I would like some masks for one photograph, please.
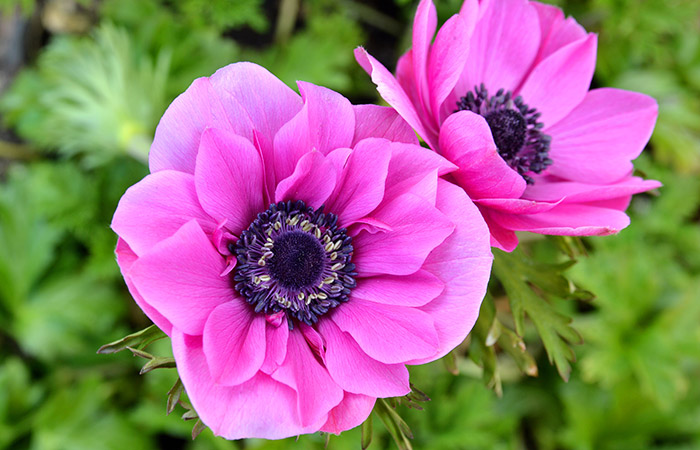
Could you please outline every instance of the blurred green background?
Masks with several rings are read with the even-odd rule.
[[[375,88],[353,60],[352,49],[361,43],[390,68],[409,45],[410,26],[417,1],[405,0],[0,0],[0,357],[0,449],[233,449],[324,448],[327,437],[318,434],[276,442],[257,440],[229,442],[213,437],[208,429],[192,442],[192,424],[177,417],[186,411],[180,407],[166,417],[166,393],[178,377],[172,368],[138,376],[143,361],[128,354],[96,355],[98,346],[150,325],[128,295],[112,253],[117,239],[108,226],[117,203],[126,188],[147,174],[147,151],[157,122],[170,101],[195,79],[233,61],[248,60],[260,63],[290,85],[298,78],[338,90],[355,102],[378,102]],[[696,0],[563,0],[555,2],[600,38],[594,85],[633,89],[656,97],[661,112],[649,147],[635,165],[641,172],[664,183],[658,194],[637,195],[629,209],[633,224],[617,236],[576,240],[528,236],[514,255],[497,254],[495,278],[473,335],[444,362],[411,368],[413,384],[432,398],[420,410],[401,404],[396,409],[412,430],[415,449],[700,449],[700,120],[700,3]],[[361,431],[357,429],[329,438],[328,449],[360,449]],[[396,448],[390,434],[375,413],[371,449]],[[458,11],[460,0],[437,2],[441,22]],[[148,347],[154,354],[169,355],[167,339]],[[528,320],[510,311],[522,304]]]

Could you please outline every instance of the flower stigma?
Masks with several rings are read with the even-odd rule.
[[[295,319],[309,325],[316,323],[320,317],[331,309],[348,300],[351,289],[355,287],[355,265],[351,263],[353,252],[352,239],[345,228],[337,228],[338,217],[333,213],[323,213],[323,205],[317,209],[309,207],[302,201],[288,201],[273,204],[265,211],[259,214],[247,229],[243,231],[235,245],[231,244],[237,263],[234,276],[235,288],[257,312],[270,315],[283,311],[286,315],[291,330]]]
[[[484,83],[457,101],[457,111],[471,111],[484,117],[490,129],[499,154],[509,166],[520,174],[528,184],[534,184],[534,180],[528,173],[539,174],[553,163],[549,156],[551,137],[541,132],[544,124],[538,120],[542,113],[524,103],[521,96],[513,98],[511,92],[500,88],[495,95],[490,97]]]

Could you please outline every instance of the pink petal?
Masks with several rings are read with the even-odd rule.
[[[343,391],[331,378],[326,368],[317,361],[300,330],[294,330],[289,333],[287,356],[283,364],[272,374],[272,378],[289,386],[297,392],[297,407],[302,425],[307,426],[316,423],[320,420],[326,420],[328,412],[334,407],[340,403],[343,397]]]
[[[116,252],[117,261],[129,291],[137,304],[150,320],[159,328],[169,335],[171,334],[172,324],[160,313],[145,301],[134,285],[129,274],[132,264],[137,260],[137,256],[123,239],[118,238],[115,254]]]
[[[513,91],[518,87],[529,69],[538,51],[540,35],[537,13],[527,0],[498,0],[489,2],[487,6],[482,5],[482,16],[476,26],[471,39],[468,59],[459,85],[463,95],[483,83],[490,92],[494,93],[501,88]]]
[[[338,215],[341,226],[346,226],[374,210],[383,198],[385,181],[387,176],[389,162],[391,157],[390,142],[384,139],[374,138],[368,138],[357,144],[348,158],[334,190],[327,203],[327,211]]]
[[[437,149],[437,141],[433,133],[428,133],[424,126],[419,113],[406,92],[390,72],[380,63],[359,46],[354,52],[356,60],[371,77],[374,84],[377,85],[377,89],[383,99],[399,113],[409,124],[433,149]]]
[[[361,277],[383,274],[400,275],[409,275],[419,270],[429,253],[439,245],[453,232],[455,225],[441,212],[431,205],[423,198],[408,192],[396,198],[373,213],[373,217],[387,224],[392,228],[391,232],[371,234],[362,232],[355,237],[353,241],[355,252],[353,260]]]
[[[420,93],[417,87],[417,83],[414,75],[413,64],[413,54],[410,49],[398,58],[396,69],[396,80],[407,96],[420,116],[424,115],[423,108],[419,97]],[[424,117],[420,120],[428,120]]]
[[[373,409],[376,399],[372,397],[344,392],[344,397],[340,404],[333,408],[329,413],[327,422],[322,426],[320,431],[337,434],[360,425],[368,418]]]
[[[463,341],[472,328],[478,316],[480,306],[486,292],[492,261],[488,229],[477,209],[462,190],[441,179],[438,190],[437,205],[457,226],[454,232],[445,241],[430,254],[424,265],[424,269],[436,276],[444,283],[445,289],[437,298],[419,309],[432,317],[439,341],[438,350],[434,355],[413,360],[411,364],[420,364],[442,357]]]
[[[491,210],[491,217],[499,224],[505,228],[513,230],[523,230],[541,234],[560,235],[604,235],[615,234],[629,225],[629,217],[621,211],[600,207],[578,204],[562,204],[545,213],[529,215],[512,215]]]
[[[572,180],[586,183],[607,184],[618,180],[629,174],[633,168],[630,161],[638,156],[651,136],[658,112],[658,105],[654,99],[639,93],[609,88],[591,90],[583,100],[567,117],[545,131],[552,136],[550,156],[555,163],[548,169],[548,173]]]
[[[454,171],[457,167],[446,159],[433,152],[419,146],[393,143],[390,146],[392,152],[386,179],[386,191],[384,197],[384,203],[406,192],[417,192],[416,188],[419,182],[429,176],[436,173],[441,176]]]
[[[196,219],[207,235],[215,230],[216,224],[212,218],[203,211],[196,194],[194,178],[191,174],[169,170],[163,170],[147,176],[138,183],[129,188],[121,199],[113,218],[111,227],[120,237],[126,241],[136,254],[141,255],[159,242],[174,234],[181,226],[192,219]]]
[[[495,210],[513,214],[534,214],[544,212],[550,210],[562,201],[548,202],[520,199],[478,199],[474,201],[481,207],[486,207]]]
[[[236,134],[245,137],[258,148],[264,162],[267,199],[271,198],[274,191],[275,177],[274,179],[273,149],[272,140],[282,126],[292,119],[302,107],[302,101],[300,96],[264,68],[248,62],[240,62],[222,68],[210,77],[211,83],[218,95]]]
[[[491,208],[479,208],[479,209],[489,229],[491,236],[490,240],[491,246],[507,252],[512,252],[517,246],[519,241],[515,232],[503,227],[494,221],[491,217]]]
[[[205,324],[203,338],[203,347],[210,373],[216,383],[231,386],[238,385],[252,378],[261,367],[266,351],[265,345],[266,341],[265,334],[266,321],[263,315],[254,313],[244,299],[237,297],[216,307],[210,315]]]
[[[578,40],[585,38],[587,34],[584,28],[580,25],[571,17],[565,19],[562,10],[558,7],[537,2],[530,3],[538,13],[542,39],[536,63],[546,58],[560,48]]]
[[[353,291],[352,296],[375,302],[390,305],[417,307],[425,305],[443,292],[444,284],[439,278],[427,271],[422,269],[412,274],[405,276],[382,275],[359,279]]]
[[[350,334],[368,356],[378,361],[388,364],[403,363],[410,360],[432,357],[438,350],[439,342],[431,316],[415,308],[381,304],[367,301],[351,295],[350,300],[334,310],[331,318],[340,329]]]
[[[257,214],[265,210],[263,199],[263,168],[259,153],[248,140],[239,136],[214,129],[208,129],[203,133],[195,171],[195,183],[199,200],[204,208],[217,222],[226,220],[230,231],[237,234],[248,227]]]
[[[431,0],[422,0],[419,4],[414,19],[412,37],[413,72],[418,90],[418,97],[426,113],[429,108],[429,90],[427,69],[430,45],[437,27],[437,16],[436,9]]]
[[[298,161],[293,173],[278,184],[275,195],[275,202],[290,200],[302,200],[315,209],[324,204],[335,188],[337,174],[333,163],[319,152],[314,150],[303,155]]]
[[[579,40],[560,49],[543,60],[534,68],[517,94],[523,97],[524,102],[542,114],[539,121],[547,127],[553,126],[575,108],[584,98],[588,91],[595,67],[596,56],[597,38],[594,34],[590,34],[587,38]]]
[[[412,144],[418,144],[418,139],[410,126],[393,108],[375,105],[367,104],[365,105],[353,105],[352,107],[355,114],[355,130],[352,145],[353,147],[360,141],[366,138],[373,137],[384,138],[393,142],[402,142]]]
[[[523,197],[540,201],[552,201],[556,199],[561,199],[563,203],[582,203],[623,197],[660,187],[661,183],[654,180],[644,180],[638,177],[630,177],[609,185],[595,185],[583,183],[566,181],[552,177],[546,177],[538,180],[534,185],[528,186]]]
[[[461,111],[448,117],[441,128],[440,137],[440,147],[444,156],[460,168],[453,175],[459,185],[464,188],[470,197],[475,199],[488,198],[519,198],[526,186],[525,180],[502,159],[493,140],[490,129],[484,118],[477,114],[467,111]]]
[[[225,260],[215,249],[196,221],[192,220],[184,225],[172,236],[157,244],[132,264],[129,274],[137,290],[149,304],[171,322],[177,328],[191,335],[202,334],[206,320],[212,311],[219,305],[237,297],[228,278],[220,276],[226,265]]]
[[[385,364],[371,358],[364,353],[350,335],[342,331],[330,320],[322,320],[318,322],[319,331],[325,339],[327,345],[326,354],[326,365],[331,376],[342,389],[349,392],[377,397],[391,397],[405,395],[410,392],[408,369],[402,364]]]
[[[216,93],[212,87],[209,78],[199,78],[194,81],[187,90],[176,98],[168,108],[161,119],[156,131],[149,155],[149,164],[151,172],[170,169],[193,174],[201,135],[206,127],[215,127],[223,129],[231,129],[227,116]]]
[[[287,351],[287,343],[289,334],[289,330],[286,319],[283,315],[279,324],[274,325],[267,321],[266,332],[266,352],[265,359],[261,368],[263,372],[270,374],[276,370],[285,360]]]
[[[355,115],[349,101],[341,95],[326,88],[303,82],[297,82],[304,101],[304,105],[297,115],[281,128],[274,139],[275,165],[275,170],[277,181],[285,178],[291,174],[299,158],[304,154],[313,150],[317,150],[325,155],[337,148],[349,147],[353,140],[355,124]]]
[[[465,66],[469,52],[470,31],[467,24],[460,15],[454,15],[439,30],[431,49],[428,64],[428,78],[430,98],[430,107],[438,125],[439,120],[438,114],[442,104],[454,88]]]
[[[307,426],[301,426],[296,407],[297,396],[294,390],[261,372],[245,383],[233,387],[219,385],[210,376],[202,347],[202,338],[186,335],[174,328],[172,339],[173,351],[177,364],[177,369],[189,398],[199,417],[217,435],[229,439],[255,438],[278,439],[305,433],[315,432],[325,423],[326,417],[314,424]]]

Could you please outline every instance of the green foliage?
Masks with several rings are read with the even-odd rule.
[[[246,25],[258,32],[265,31],[268,26],[268,22],[262,9],[263,0],[183,0],[175,3],[178,10],[184,17],[189,17],[194,25],[202,26],[206,25],[220,31],[231,28],[234,28]]]
[[[555,2],[600,38],[598,68],[594,83],[647,92],[659,100],[660,115],[650,149],[634,164],[641,172],[664,183],[659,196],[639,195],[631,205],[632,225],[617,236],[581,240],[569,237],[524,239],[516,253],[496,252],[493,280],[470,338],[441,362],[411,368],[411,378],[432,400],[415,391],[406,398],[381,401],[367,423],[340,436],[313,435],[279,441],[227,442],[202,429],[174,370],[153,370],[141,378],[138,370],[173,366],[169,340],[153,327],[113,343],[102,351],[134,350],[97,356],[98,345],[150,325],[130,298],[114,260],[115,237],[108,225],[123,191],[147,173],[143,163],[156,124],[167,104],[195,79],[241,58],[260,62],[292,87],[298,78],[333,88],[348,96],[374,96],[376,91],[352,57],[352,50],[378,28],[397,38],[397,51],[406,49],[415,1],[396,0],[389,6],[356,1],[300,0],[295,13],[282,18],[262,0],[107,0],[97,3],[97,26],[86,36],[52,36],[39,53],[35,66],[24,70],[0,100],[3,119],[26,142],[7,154],[27,161],[2,160],[0,192],[0,449],[154,448],[165,443],[192,450],[244,448],[373,449],[403,448],[480,449],[540,448],[545,449],[675,449],[700,447],[700,301],[700,226],[700,94],[700,4],[694,1],[562,0]],[[25,0],[0,0],[0,11],[20,5],[27,14],[42,4]],[[437,4],[440,21],[457,11],[461,0],[447,0]],[[254,49],[230,38],[246,28],[246,42],[261,41]]]
[[[129,35],[124,30],[105,24],[95,32],[94,38],[57,37],[39,58],[37,71],[23,73],[2,102],[2,109],[7,115],[8,123],[15,126],[20,135],[43,149],[59,149],[68,155],[82,154],[91,165],[103,163],[120,153],[126,153],[145,161],[150,140],[155,124],[167,104],[165,85],[169,61],[169,53],[163,52],[153,60],[139,52]]]
[[[324,85],[329,88],[343,92],[352,88],[352,72],[358,73],[361,69],[356,65],[351,47],[347,44],[353,42],[359,45],[362,41],[362,32],[358,25],[348,20],[340,11],[330,14],[315,14],[310,16],[305,29],[292,37],[289,41],[273,47],[260,54],[250,53],[245,55],[252,61],[263,65],[290,86],[296,88],[296,79]]]

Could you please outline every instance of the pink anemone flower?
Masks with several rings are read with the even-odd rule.
[[[431,0],[421,0],[415,17],[412,48],[399,59],[395,77],[361,47],[355,50],[356,59],[371,77],[381,95],[409,123],[431,148],[460,167],[449,175],[476,203],[489,227],[493,246],[511,252],[519,243],[514,231],[522,230],[552,235],[604,235],[618,232],[630,223],[625,211],[633,194],[656,188],[660,183],[633,176],[632,160],[638,156],[651,136],[657,115],[657,105],[654,99],[640,93],[608,88],[589,90],[595,66],[597,38],[555,7],[525,0],[466,0],[459,13],[444,23],[432,42],[436,29],[436,10]]]
[[[485,292],[492,260],[487,226],[463,190],[439,178],[456,167],[435,153],[418,146],[414,132],[392,109],[373,105],[354,106],[341,95],[313,84],[298,82],[301,97],[260,66],[239,62],[195,81],[166,111],[157,129],[149,159],[151,174],[125,192],[111,224],[118,236],[117,259],[131,293],[144,312],[170,336],[179,374],[197,415],[215,434],[228,438],[281,438],[320,430],[337,434],[366,420],[377,398],[404,395],[410,391],[407,364],[420,364],[440,358],[465,339],[475,321]]]

